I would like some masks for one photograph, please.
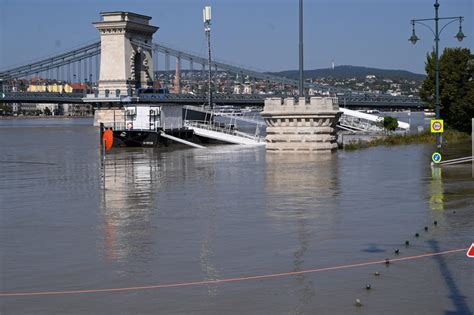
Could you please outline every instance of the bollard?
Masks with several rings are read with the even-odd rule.
[[[103,141],[102,139],[105,128],[104,127],[104,123],[100,123],[100,130],[99,139],[100,145],[103,145]]]

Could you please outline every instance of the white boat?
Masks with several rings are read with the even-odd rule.
[[[435,112],[431,111],[432,110],[425,109],[424,112],[424,116],[427,117],[434,117],[436,116]]]
[[[242,116],[242,111],[240,107],[233,106],[229,105],[224,105],[226,106],[220,106],[215,109],[215,113],[222,115],[229,116]]]
[[[378,110],[367,110],[366,113],[369,114],[380,114],[380,111]]]

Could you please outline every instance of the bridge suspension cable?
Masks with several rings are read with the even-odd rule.
[[[256,79],[285,84],[285,85],[298,86],[298,80],[288,78],[245,68],[220,61],[215,60],[211,62],[212,67],[227,71],[236,74],[246,75]],[[152,49],[157,52],[161,52],[167,56],[172,56],[189,61],[190,62],[204,65],[208,65],[209,63],[207,58],[191,53],[182,51],[159,44],[153,44]],[[315,87],[324,90],[330,90],[336,92],[347,92],[347,90],[313,83],[305,83],[305,88]]]
[[[63,53],[24,65],[0,72],[0,78],[4,80],[12,79],[16,79],[30,75],[48,71],[76,62],[84,60],[100,54],[101,47],[99,41],[91,44]],[[298,81],[293,79],[288,78],[245,68],[216,60],[211,62],[211,66],[215,68],[237,74],[246,75],[252,78],[294,86],[298,86]],[[182,51],[159,44],[153,44],[149,46],[155,52],[165,54],[165,67],[168,72],[170,70],[169,61],[170,56],[177,58],[186,60],[194,64],[208,65],[209,62],[207,58],[191,53]],[[315,84],[304,83],[306,88],[313,87],[319,88],[323,90],[340,91],[347,91],[342,89]],[[139,44],[144,46],[144,43]]]
[[[11,79],[15,79],[47,71],[54,69],[95,56],[100,54],[100,42],[94,42],[94,43],[63,53],[34,62],[4,71],[0,72],[0,79],[6,80]]]

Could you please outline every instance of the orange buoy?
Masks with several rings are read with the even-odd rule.
[[[107,151],[108,151],[112,148],[113,142],[113,131],[110,129],[106,129],[103,133],[103,134],[102,138],[104,143],[105,149]]]

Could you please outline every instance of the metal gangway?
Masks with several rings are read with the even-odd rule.
[[[339,120],[338,126],[342,129],[350,131],[369,132],[381,132],[383,129],[382,125],[383,117],[381,116],[369,114],[345,108],[338,109],[343,112]],[[410,128],[410,124],[404,122],[398,121],[398,125],[397,129],[401,131],[408,131]]]
[[[199,121],[185,120],[185,126],[190,129],[193,130],[195,135],[211,139],[233,144],[248,145],[265,145],[265,137],[261,137],[259,134],[252,135],[234,129],[233,125],[227,124],[218,123],[210,121]]]
[[[266,126],[266,122],[262,119],[260,114],[258,113],[254,116],[235,115],[234,113],[228,113],[220,112],[217,110],[211,110],[208,108],[200,106],[186,105],[184,107],[185,113],[185,117],[187,116],[185,111],[190,110],[200,112],[206,114],[210,116],[224,117],[232,120],[237,123],[242,122],[248,123],[250,124],[254,124],[258,126]]]

